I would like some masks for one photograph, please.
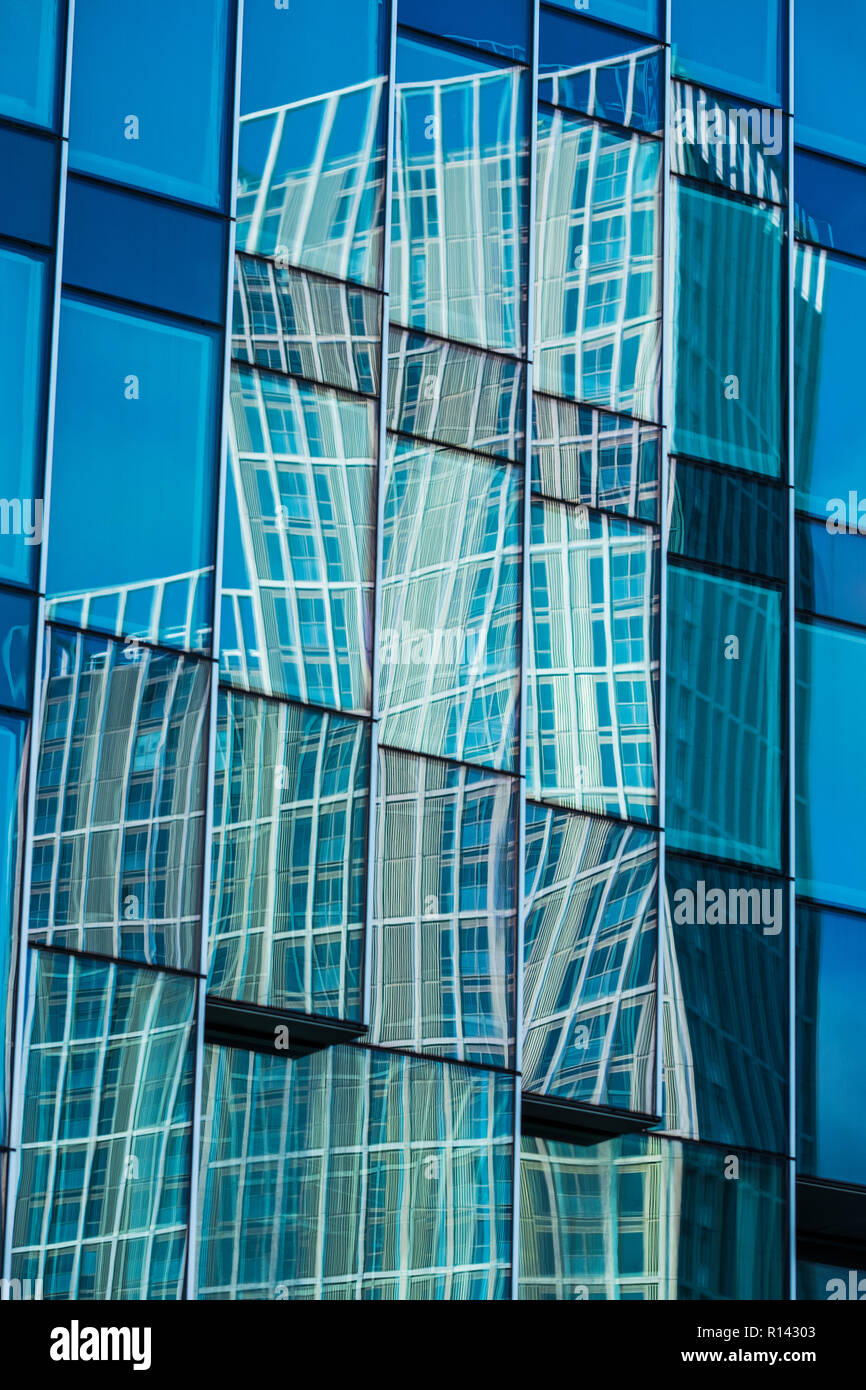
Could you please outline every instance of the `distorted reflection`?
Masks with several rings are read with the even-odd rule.
[[[786,198],[784,116],[780,109],[736,106],[732,100],[683,82],[674,82],[672,86],[673,100],[673,133],[671,143],[671,166],[676,173],[723,185],[734,191],[777,204],[783,204]]]
[[[596,507],[647,520],[658,520],[660,430],[627,416],[609,414],[535,392],[533,400],[532,490],[537,494]]]
[[[486,1064],[509,1066],[513,1042],[514,937],[516,929],[516,871],[517,807],[513,781],[477,769],[380,750],[376,834],[376,880],[371,969],[372,1011],[370,1041],[424,1052],[434,1052]]]
[[[557,13],[543,6],[540,12],[539,100],[613,122],[622,126],[660,134],[662,125],[664,69],[663,50],[644,41],[597,24],[582,16]]]

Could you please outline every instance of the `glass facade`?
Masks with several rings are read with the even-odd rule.
[[[0,1292],[29,1279],[47,1300],[763,1300],[848,1297],[850,1261],[866,1266],[866,1134],[852,1096],[866,1079],[857,1044],[866,980],[865,791],[860,712],[866,675],[866,428],[857,402],[866,289],[866,169],[856,57],[863,19],[834,0],[731,0],[723,17],[697,0],[195,0],[130,7],[102,0],[6,0],[0,7],[0,178],[16,193],[0,205],[0,871]]]

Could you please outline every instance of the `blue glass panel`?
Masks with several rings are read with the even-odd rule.
[[[579,503],[649,520],[658,519],[660,430],[630,417],[598,411],[534,392],[533,401],[532,492]]]
[[[12,1049],[11,1012],[7,1020],[7,1012],[12,997],[11,974],[17,930],[16,916],[19,864],[19,811],[23,789],[21,784],[22,762],[27,724],[25,719],[0,713],[0,1145],[8,1144],[8,1098]]]
[[[671,565],[668,570],[668,707],[666,828],[672,848],[780,869],[783,784],[781,717],[781,592]]]
[[[797,234],[805,240],[866,258],[866,170],[799,149],[795,153],[796,224]]]
[[[63,279],[68,284],[221,324],[225,315],[227,264],[227,224],[221,219],[86,180],[70,177],[67,186]]]
[[[653,833],[528,802],[526,809],[526,919],[524,945],[524,1011],[523,1090],[645,1113],[655,1110],[655,1045],[658,837]]]
[[[797,506],[855,532],[862,521],[866,527],[866,488],[863,481],[863,460],[866,455],[866,418],[861,399],[862,369],[860,359],[863,325],[866,320],[866,267],[847,262],[814,247],[795,246],[795,402]]]
[[[536,232],[536,386],[551,395],[591,402],[651,420],[657,419],[659,390],[661,269],[660,256],[660,141],[621,134],[590,121],[545,108],[539,112]]]
[[[549,4],[568,11],[591,12],[593,18],[630,28],[646,34],[662,36],[663,30],[663,5],[659,6],[659,0],[548,0]],[[630,37],[623,35],[623,42],[628,44]]]
[[[389,338],[388,381],[389,428],[418,437],[522,462],[525,448],[525,365],[513,357],[476,350],[456,344],[391,327]]]
[[[800,143],[862,163],[866,160],[866,144],[862,116],[862,55],[866,46],[866,10],[862,6],[839,3],[828,4],[825,0],[795,0],[795,82],[796,140]]]
[[[54,245],[56,231],[57,187],[59,171],[59,145],[56,140],[0,125],[0,186],[8,190],[14,189],[14,197],[0,199],[0,233],[47,246]]]
[[[177,1300],[183,1296],[188,1208],[196,983],[192,979],[39,951],[28,956],[30,1004],[26,1014],[23,1064],[25,1071],[20,1178],[14,1204],[12,1275],[42,1279],[44,1298],[58,1300]]]
[[[369,770],[369,728],[365,722],[221,690],[215,786],[212,897],[208,991],[213,995],[269,1006],[356,1019],[362,1016],[361,988],[366,876],[366,837]]]
[[[798,1038],[798,1170],[807,1175],[866,1185],[866,1140],[859,1101],[866,1087],[866,1058],[861,1047],[851,1045],[862,1027],[862,1001],[866,987],[866,919],[834,911],[809,908],[800,903],[797,910]]]
[[[369,1042],[505,1067],[511,1064],[514,1042],[514,946],[516,930],[516,885],[517,799],[513,781],[482,770],[380,750],[376,834],[377,855],[371,967],[372,1005]]]
[[[738,107],[733,100],[682,82],[674,82],[672,86],[674,111],[670,162],[675,172],[727,187],[731,190],[778,204],[786,200],[786,121],[780,109]]]
[[[111,0],[88,0],[76,6],[70,118],[70,167],[210,207],[222,207],[225,201],[225,170],[229,148],[226,125],[229,58],[234,49],[232,0],[185,0],[181,8],[170,0],[153,0],[128,8]]]
[[[478,53],[475,57],[404,36],[398,40],[397,94],[390,316],[398,323],[489,348],[520,351],[524,338],[528,200],[528,76],[524,69],[496,65]]]
[[[0,590],[0,705],[28,710],[31,703],[33,648],[36,625],[36,601],[29,596],[6,590]]]
[[[836,1301],[843,1300],[862,1301],[866,1293],[866,1273],[862,1256],[853,1255],[843,1264],[828,1263],[804,1258],[797,1258],[797,1300],[816,1301]]]
[[[30,924],[30,938],[51,944],[159,965],[198,970],[201,906],[209,663],[127,643],[122,644],[49,627],[37,782]]]
[[[730,1180],[730,1152],[707,1144],[688,1144],[654,1135],[634,1135],[584,1147],[530,1136],[522,1140],[520,1228],[520,1299],[537,1300],[777,1300],[787,1297],[787,1161],[740,1152],[738,1180]]]
[[[728,92],[778,106],[782,104],[785,64],[783,55],[787,48],[787,20],[785,0],[729,0],[725,7],[724,22],[720,24],[718,14],[712,7],[694,0],[671,0],[672,69],[675,75],[702,82]]]
[[[43,525],[41,449],[43,436],[42,413],[43,376],[45,365],[46,314],[49,264],[45,258],[0,245],[0,302],[2,306],[4,329],[0,339],[0,419],[2,423],[2,450],[0,464],[0,578],[35,587]]]
[[[198,1298],[230,1300],[434,1300],[479,1301],[509,1298],[510,1287],[514,1105],[513,1079],[502,1073],[338,1045],[289,1062],[284,1057],[209,1047],[205,1053]]]
[[[676,343],[674,357],[673,451],[774,476],[781,474],[783,430],[783,299],[782,286],[784,215],[780,209],[767,209],[677,183],[674,225]]]
[[[625,818],[655,821],[657,812],[658,565],[658,536],[650,527],[572,507],[534,501],[532,508],[531,569],[531,620],[527,678],[527,788],[530,795],[558,804]]]
[[[217,335],[147,316],[65,297],[61,316],[60,355],[52,494],[53,511],[47,585],[51,615],[79,625],[196,650],[208,649],[210,643],[218,380],[222,347]],[[81,545],[84,535],[99,535],[99,545]]]
[[[659,133],[662,125],[664,69],[662,50],[648,47],[644,42],[597,24],[542,7],[540,17],[539,99],[644,131]]]
[[[773,579],[786,580],[788,571],[788,490],[725,469],[690,463],[682,459],[671,459],[669,466],[669,552],[712,564],[720,565]]]
[[[509,60],[529,62],[532,32],[532,0],[437,0],[434,6],[427,0],[399,0],[399,19],[401,23],[474,46],[490,50]]]
[[[797,881],[799,894],[825,902],[866,909],[866,884],[863,873],[863,826],[866,815],[866,786],[857,752],[862,739],[863,692],[866,687],[866,635],[820,623],[800,623],[797,628]]]
[[[508,771],[516,771],[520,647],[519,618],[521,598],[521,470],[475,455],[439,448],[392,436],[389,440],[382,542],[383,583],[380,640],[380,742],[396,748],[474,762]]]
[[[830,531],[825,523],[797,518],[797,607],[807,612],[866,626],[866,535]]]
[[[232,352],[235,359],[368,395],[378,395],[381,375],[382,298],[377,294],[244,253],[235,257]]]
[[[691,1139],[743,1145],[784,1155],[788,1150],[788,881],[757,876],[669,853],[666,860],[664,1083],[665,1130]]]
[[[272,0],[251,0],[244,7],[238,198],[238,248],[279,257],[284,262],[372,285],[380,285],[383,231],[385,131],[387,109],[383,43],[386,7],[377,0],[311,0],[277,7]],[[325,34],[339,35],[339,42],[323,42]]]
[[[230,429],[230,478],[227,491],[222,606],[221,673],[233,684],[337,708],[364,711],[370,707],[370,652],[375,559],[376,404],[368,398],[355,397],[241,367],[233,375]]]
[[[18,120],[42,126],[54,126],[56,114],[55,107],[57,85],[59,22],[64,8],[58,0],[4,0],[0,13],[0,113]]]

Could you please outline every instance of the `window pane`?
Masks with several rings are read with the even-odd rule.
[[[860,399],[861,370],[859,357],[863,323],[866,319],[866,268],[831,256],[825,251],[798,245],[795,251],[795,365],[797,506],[821,518],[841,515],[850,530],[856,530],[861,521],[866,527],[866,492],[862,480],[862,461],[866,453],[866,419]]]
[[[390,314],[395,322],[489,348],[518,352],[524,344],[523,300],[526,277],[528,186],[528,76],[524,70],[497,66],[480,55],[474,57],[404,36],[399,39]]]
[[[480,770],[380,750],[376,836],[377,868],[373,937],[371,1042],[495,1065],[512,1066],[514,1035],[514,943],[516,928],[516,881],[517,801],[513,781]]]
[[[401,23],[474,46],[490,50],[503,57],[529,63],[532,25],[532,0],[464,0],[438,0],[434,8],[427,0],[399,0],[399,17]]]
[[[737,95],[754,98],[778,106],[783,102],[783,50],[787,50],[787,15],[784,0],[728,0],[722,25],[717,12],[693,0],[671,0],[672,68],[675,75],[706,83]]]
[[[52,493],[53,513],[47,582],[51,616],[74,624],[204,651],[210,646],[215,479],[217,464],[216,423],[221,346],[216,335],[138,313],[119,311],[67,296],[63,302]],[[82,535],[99,535],[99,546],[81,546]]]
[[[674,358],[673,451],[776,477],[781,473],[783,441],[783,302],[782,287],[783,213],[676,184],[674,238],[676,340]]]
[[[708,1145],[687,1144],[653,1135],[634,1135],[584,1147],[529,1136],[522,1140],[520,1230],[520,1298],[534,1300],[775,1300],[786,1297],[787,1161],[740,1153],[738,1182],[725,1178],[726,1152]]]
[[[382,546],[383,584],[381,628],[380,742],[399,748],[516,770],[520,650],[519,619],[521,596],[521,475],[518,469],[464,453],[417,445],[405,438],[389,438]]]
[[[29,711],[32,695],[33,644],[36,630],[36,602],[34,598],[13,591],[0,589],[0,705]]]
[[[67,182],[63,277],[68,284],[221,324],[225,315],[227,263],[227,228],[225,220],[72,176]]]
[[[55,97],[57,82],[58,53],[60,6],[59,0],[5,0],[0,12],[0,113],[13,119],[43,126],[53,126],[55,122]]]
[[[733,191],[779,204],[786,200],[785,141],[785,119],[780,109],[737,106],[733,100],[685,83],[675,81],[672,85],[673,101],[673,137],[671,147],[671,163],[675,172],[724,186]]]
[[[532,491],[538,494],[593,506],[648,520],[658,519],[660,430],[626,416],[618,416],[535,393],[533,397]]]
[[[663,30],[662,17],[659,12],[659,0],[591,0],[591,10],[594,17],[615,24],[620,24],[647,34],[660,35]],[[571,11],[577,8],[589,10],[590,6],[589,0],[546,0],[546,3]]]
[[[366,870],[366,831],[369,772],[369,732],[366,723],[223,690],[220,695],[215,792],[209,994],[263,1005],[347,1018],[360,1018]]]
[[[480,351],[390,327],[388,376],[389,428],[446,444],[523,462],[525,443],[525,369],[523,363],[512,357]]]
[[[808,612],[866,626],[866,539],[863,535],[838,532],[828,529],[829,524],[797,518],[797,607]]]
[[[542,7],[540,13],[539,100],[612,121],[619,125],[660,134],[663,121],[663,93],[664,71],[662,49],[648,47],[644,40],[572,15],[567,15]]]
[[[526,1091],[652,1114],[655,1108],[655,1044],[658,838],[655,834],[561,810],[557,811],[529,802],[526,808],[526,892],[523,1087]]]
[[[696,1140],[733,1144],[784,1154],[788,1152],[788,882],[723,868],[719,865],[670,854],[666,858],[667,900],[665,931],[665,1130]]]
[[[364,394],[377,395],[380,387],[382,302],[379,295],[249,255],[237,255],[235,264],[232,356],[253,364]]]
[[[531,619],[527,701],[527,788],[530,795],[558,804],[625,818],[654,821],[657,813],[656,707],[658,671],[658,540],[651,528],[575,508],[536,502],[532,506]]]
[[[866,138],[863,134],[862,109],[862,55],[866,46],[866,10],[858,6],[829,5],[823,0],[795,0],[795,91],[796,129],[798,142],[862,163],[866,160]]]
[[[239,367],[233,374],[229,477],[226,505],[221,671],[233,684],[337,708],[366,710],[370,700],[370,650],[375,554],[376,409],[373,402]]]
[[[487,1300],[510,1296],[513,1141],[513,1081],[507,1075],[338,1045],[289,1062],[283,1057],[208,1047],[205,1058],[198,1299]]]
[[[8,1145],[8,1102],[12,1053],[12,1016],[11,1011],[14,946],[17,936],[17,914],[20,865],[19,819],[22,789],[22,761],[28,724],[25,719],[2,713],[0,717],[0,1146]]]
[[[238,249],[276,256],[286,264],[305,267],[373,286],[381,283],[385,161],[384,6],[377,0],[330,0],[278,9],[271,0],[252,0],[244,6],[237,218]],[[323,35],[339,35],[339,42],[323,42]]]
[[[0,202],[0,234],[52,247],[56,234],[57,202],[57,188],[59,173],[59,142],[49,137],[5,127],[0,127],[0,182],[5,189],[14,190],[14,196]]]
[[[659,183],[661,142],[623,135],[597,124],[545,108],[539,112],[536,235],[536,382],[538,389],[557,396],[592,402],[652,420],[657,418],[660,357],[660,238]]]
[[[862,1001],[866,983],[866,919],[800,904],[797,911],[798,1002],[799,1148],[798,1169],[805,1174],[842,1182],[866,1184],[866,1142],[862,1122],[862,1110],[857,1102],[866,1084],[866,1062],[861,1048],[850,1044],[862,1026]]]
[[[666,822],[671,847],[780,869],[783,780],[781,736],[781,642],[782,596],[779,591],[669,565],[667,799]]]
[[[224,171],[229,147],[226,132],[228,66],[235,45],[229,33],[230,0],[185,0],[182,10],[169,0],[149,0],[149,4],[128,8],[107,0],[90,0],[76,6],[70,118],[70,167],[210,207],[225,206]]]
[[[0,415],[3,447],[2,490],[0,501],[0,578],[35,587],[43,524],[42,476],[43,406],[43,384],[49,263],[41,256],[19,252],[0,244],[0,303],[3,307],[4,331],[0,339]]]
[[[669,552],[771,578],[786,580],[788,571],[788,497],[785,487],[769,485],[724,469],[689,463],[681,459],[670,459],[669,464]]]
[[[44,1281],[44,1298],[58,1300],[180,1299],[183,1289],[188,1203],[192,1093],[192,1032],[195,1014],[195,981],[144,970],[77,959],[42,951],[31,954],[33,1006],[27,1013],[24,1063],[27,1069],[20,1176],[13,1233],[12,1277],[27,1273]]]
[[[866,816],[866,787],[858,758],[850,753],[859,747],[862,734],[862,693],[866,685],[866,635],[820,623],[797,624],[797,891],[804,896],[844,906],[866,909],[866,887],[863,876],[863,823]]]
[[[801,150],[795,150],[795,174],[797,234],[805,240],[860,256],[866,256],[866,170]]]
[[[205,754],[210,674],[206,662],[48,627],[44,705],[38,767],[30,925],[31,938],[51,945],[198,971],[205,797]]]

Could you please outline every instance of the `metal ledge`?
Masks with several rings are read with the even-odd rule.
[[[848,1184],[798,1176],[796,1184],[797,1214],[798,1241],[816,1245],[836,1244],[866,1244],[866,1188]]]
[[[302,1056],[323,1048],[351,1042],[366,1032],[366,1027],[361,1021],[350,1022],[327,1016],[311,1015],[235,1002],[207,996],[205,1006],[205,1042],[273,1055],[281,1055],[289,1058]],[[277,1044],[281,1029],[288,1029],[288,1036],[285,1046]]]
[[[644,1133],[663,1123],[660,1116],[595,1106],[584,1102],[563,1100],[559,1098],[524,1093],[521,1102],[521,1133],[538,1137],[589,1146],[629,1133]]]

